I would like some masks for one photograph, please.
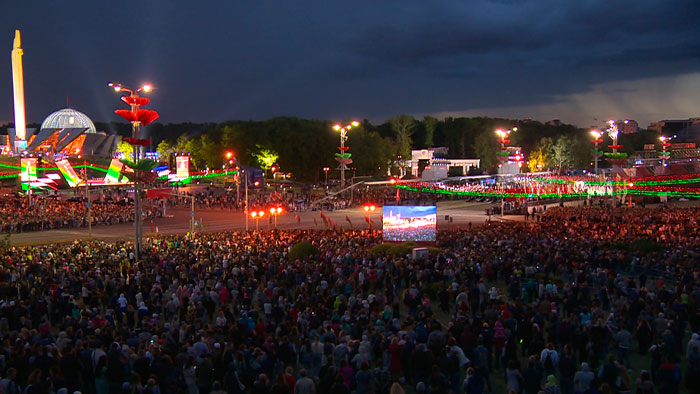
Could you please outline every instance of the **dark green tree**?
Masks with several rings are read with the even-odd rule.
[[[412,146],[412,141],[411,137],[415,131],[417,123],[413,117],[406,115],[398,115],[389,119],[389,122],[393,131],[398,147],[398,153],[404,157],[402,158],[410,158]]]

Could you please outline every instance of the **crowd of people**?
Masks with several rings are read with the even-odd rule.
[[[134,211],[133,204],[126,197],[111,199],[91,198],[90,216],[88,212],[87,200],[70,197],[32,195],[31,197],[21,196],[4,196],[0,201],[0,230],[4,233],[15,233],[31,231],[38,231],[65,228],[88,227],[88,216],[92,218],[92,225],[106,225],[133,222],[134,218]],[[146,206],[143,211],[146,217],[158,217],[160,211],[156,208]]]
[[[617,209],[590,207],[582,208],[549,208],[539,222],[489,222],[482,226],[440,233],[430,256],[414,260],[410,255],[372,254],[382,234],[368,231],[276,231],[173,235],[147,239],[141,261],[135,261],[130,244],[123,242],[81,241],[67,244],[9,248],[1,252],[0,293],[0,387],[3,393],[253,393],[257,394],[380,393],[658,393],[699,392],[694,383],[700,376],[700,277],[696,262],[700,248],[697,209]],[[641,241],[658,246],[643,251],[623,245]],[[296,256],[300,242],[312,243],[305,256]],[[662,278],[646,273],[649,268],[664,270],[668,275]],[[630,265],[642,269],[642,275],[630,276]]]

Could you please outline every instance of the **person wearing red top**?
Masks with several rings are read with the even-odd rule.
[[[494,332],[493,341],[495,353],[496,369],[498,369],[502,363],[505,368],[505,360],[503,360],[503,349],[505,345],[506,339],[505,330],[499,320],[495,322],[494,328]]]
[[[298,319],[298,315],[299,309],[295,306],[290,309],[289,314],[294,323],[295,324],[296,324]]]
[[[284,383],[289,387],[290,393],[293,393],[297,382],[295,377],[294,376],[294,368],[290,366],[288,366],[285,370],[285,372],[283,376]]]
[[[221,305],[225,305],[228,304],[229,300],[229,296],[228,289],[224,286],[222,286],[218,293]]]
[[[388,348],[388,351],[390,355],[390,371],[396,376],[402,371],[401,354],[402,347],[399,343],[399,340],[395,335],[392,339],[390,344]]]
[[[255,332],[258,338],[264,338],[267,329],[262,319],[259,319],[255,326]]]

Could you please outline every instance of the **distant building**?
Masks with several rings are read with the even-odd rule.
[[[554,119],[549,121],[545,124],[552,126],[561,126],[562,124],[561,120],[557,119]]]
[[[693,125],[700,123],[700,118],[691,118],[683,120],[663,120],[656,122],[650,124],[648,128],[651,130],[654,130],[660,133],[669,134],[676,134],[680,131]]]
[[[630,134],[637,133],[639,130],[639,125],[637,121],[633,120],[625,120],[623,121],[617,121],[618,126],[619,130],[622,134]]]
[[[687,127],[681,130],[676,134],[678,141],[693,142],[697,142],[700,138],[700,122],[696,122],[698,123],[693,123]]]
[[[478,168],[480,164],[480,159],[465,159],[447,158],[448,152],[448,147],[437,147],[419,150],[412,150],[411,165],[411,172],[413,176],[425,179],[438,179],[447,177],[450,167],[461,167],[463,175],[466,175],[471,167]]]

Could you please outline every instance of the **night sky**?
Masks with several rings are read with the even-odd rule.
[[[162,122],[216,122],[230,120],[262,120],[279,115],[334,120],[367,118],[377,123],[397,114],[448,116],[493,116],[547,120],[556,118],[584,127],[600,124],[605,118],[637,119],[643,127],[658,119],[700,117],[700,2],[695,0],[501,0],[303,1],[189,0],[98,1],[92,0],[3,1],[0,14],[0,76],[0,123],[13,120],[11,60],[10,55],[15,28],[22,33],[28,123],[42,121],[49,113],[65,107],[68,96],[72,107],[99,121],[119,121],[113,110],[121,105],[117,95],[106,86],[110,80],[134,86],[151,81],[156,87],[150,108],[160,111]]]

